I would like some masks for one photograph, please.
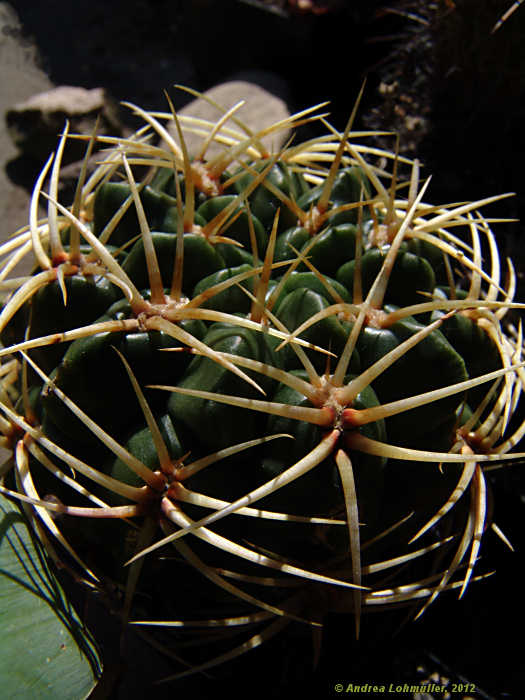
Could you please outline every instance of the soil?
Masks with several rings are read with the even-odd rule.
[[[251,77],[278,91],[294,111],[329,98],[333,125],[343,128],[365,75],[367,84],[360,115],[360,127],[397,131],[400,153],[423,160],[425,176],[434,173],[428,199],[444,202],[480,198],[508,190],[521,194],[491,209],[495,216],[523,218],[525,203],[523,180],[525,86],[523,37],[525,8],[512,16],[494,36],[489,31],[511,0],[409,1],[315,3],[298,13],[298,3],[195,0],[114,0],[110,4],[101,0],[46,0],[17,0],[16,4],[0,3],[0,58],[4,82],[0,96],[2,110],[55,84],[105,88],[117,100],[127,99],[149,109],[165,109],[163,90],[168,89],[178,109],[190,98],[171,87],[177,82],[203,90],[238,75]],[[508,630],[521,627],[523,612],[515,573],[523,548],[523,482],[517,466],[495,484],[496,520],[518,550],[513,556],[498,542],[490,543],[482,555],[495,564],[497,576],[472,587],[461,604],[449,597],[415,624],[400,627],[392,639],[383,634],[378,616],[373,616],[359,646],[352,637],[353,624],[341,619],[328,620],[318,671],[312,676],[297,658],[288,678],[277,676],[273,697],[303,697],[314,683],[318,698],[336,697],[335,683],[419,682],[426,674],[478,685],[471,698],[521,697],[525,683],[521,653]],[[0,135],[2,165],[0,179],[3,237],[26,221],[28,194],[40,165],[16,152],[4,131]],[[523,299],[524,246],[520,245],[521,225],[506,223],[496,227],[499,244],[513,257],[519,276],[518,300]],[[234,681],[202,679],[185,688],[200,698],[213,697],[240,684],[239,676]],[[125,691],[103,697],[145,697],[135,678]],[[245,687],[245,697],[255,697],[254,680]],[[174,689],[165,692],[160,686],[154,697],[173,697]],[[128,112],[121,110],[121,120],[132,126]],[[377,142],[392,149],[392,139]],[[316,15],[315,6],[327,11]]]

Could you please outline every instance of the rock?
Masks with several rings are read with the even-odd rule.
[[[122,131],[116,107],[108,97],[103,88],[86,89],[80,87],[60,86],[53,89],[34,95],[27,100],[15,105],[7,111],[6,116],[8,131],[14,143],[24,154],[43,161],[56,148],[57,137],[61,132],[67,119],[70,123],[70,133],[90,134],[94,127],[96,119],[100,114],[99,134],[110,133],[118,136]],[[70,141],[64,155],[64,163],[81,159],[85,150],[85,143]]]
[[[34,94],[50,89],[53,84],[41,68],[41,61],[36,47],[25,39],[18,16],[12,6],[5,2],[0,2],[0,62],[2,73],[0,95],[0,115],[4,115],[8,108]],[[2,162],[0,169],[0,243],[8,236],[27,223],[28,218],[27,207],[27,193],[23,186],[10,180],[7,170],[7,163],[18,156],[16,148],[9,137],[5,123],[1,117],[0,122],[0,151]],[[31,269],[32,261],[27,260],[25,266],[18,266],[15,274],[25,275]]]
[[[240,139],[248,138],[247,133],[233,120],[238,119],[254,133],[290,116],[286,103],[283,99],[254,83],[246,80],[232,80],[213,87],[204,93],[205,98],[198,98],[181,109],[177,115],[200,118],[215,123],[223,114],[222,110],[210,103],[211,100],[227,110],[243,99],[245,103],[227,122],[224,128],[236,130]],[[263,137],[262,142],[267,149],[272,152],[279,149],[290,136],[290,129],[285,129]],[[197,156],[203,144],[203,136],[188,131],[189,125],[185,124],[184,135],[190,156]],[[224,147],[217,143],[212,143],[205,152],[208,159],[221,152]],[[170,123],[168,129],[178,144],[179,141],[175,125]]]

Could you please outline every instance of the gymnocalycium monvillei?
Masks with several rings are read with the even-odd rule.
[[[194,660],[189,647],[174,674],[177,678],[235,658],[291,624],[318,631],[327,612],[353,612],[358,636],[363,613],[379,607],[414,605],[417,616],[444,591],[465,588],[484,573],[475,570],[482,539],[492,531],[504,539],[487,506],[487,473],[525,455],[513,451],[525,431],[517,412],[525,375],[515,273],[511,261],[501,262],[491,223],[480,209],[508,195],[446,205],[429,205],[417,163],[367,145],[367,134],[352,131],[355,108],[342,134],[331,126],[320,104],[255,134],[236,116],[242,102],[227,110],[217,106],[217,122],[175,115],[170,99],[167,113],[152,113],[128,104],[145,125],[129,138],[85,137],[86,157],[70,207],[58,201],[61,158],[70,136],[67,125],[34,187],[28,225],[2,245],[1,283],[7,297],[1,315],[1,444],[12,452],[3,469],[1,490],[25,507],[51,559],[95,589],[116,591],[123,623],[173,632],[176,647],[178,629],[224,631],[223,650]],[[324,123],[326,135],[270,153],[261,139],[312,120]],[[38,265],[29,277],[12,277],[16,264],[32,253]],[[202,135],[202,148],[190,158],[183,138],[188,131]],[[94,168],[88,168],[95,142],[104,146]],[[216,156],[205,158],[211,142],[223,147]],[[402,165],[409,174],[405,183],[398,174]],[[169,634],[161,643],[171,650]]]

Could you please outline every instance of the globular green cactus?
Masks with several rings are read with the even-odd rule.
[[[0,429],[14,457],[1,489],[28,509],[52,559],[102,590],[109,579],[121,592],[123,622],[148,626],[223,629],[230,648],[178,669],[177,677],[216,665],[243,653],[291,623],[317,629],[328,612],[353,612],[357,635],[363,611],[420,601],[419,614],[444,590],[467,588],[487,529],[499,531],[487,509],[486,471],[524,455],[512,451],[525,431],[516,415],[524,377],[521,326],[506,325],[507,312],[518,315],[513,265],[502,283],[497,241],[480,209],[505,195],[439,207],[426,203],[418,165],[366,145],[366,134],[336,131],[315,107],[255,135],[235,117],[236,108],[223,112],[216,124],[168,113],[154,114],[129,105],[146,125],[129,138],[90,137],[85,164],[97,139],[109,148],[90,175],[84,166],[71,207],[58,202],[58,183],[67,127],[34,188],[29,225],[4,246],[3,286],[12,292],[0,315],[3,349]],[[326,123],[327,135],[271,153],[261,144],[262,137],[316,118]],[[12,267],[32,250],[38,266],[30,277],[8,279]],[[204,146],[191,160],[185,145],[184,131],[201,133]],[[247,631],[241,642],[230,641],[231,627]],[[205,160],[210,142],[223,146],[218,155]],[[406,184],[396,174],[403,163],[412,172]],[[37,218],[40,201],[47,201],[47,218]]]

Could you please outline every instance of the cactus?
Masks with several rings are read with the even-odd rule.
[[[504,283],[496,238],[480,208],[507,195],[437,207],[424,201],[428,183],[420,184],[419,164],[366,145],[367,134],[352,132],[355,108],[342,134],[331,126],[318,105],[254,135],[235,115],[238,106],[222,113],[216,124],[179,116],[171,109],[159,115],[128,105],[145,125],[129,138],[90,137],[73,204],[67,208],[57,199],[62,155],[69,137],[67,125],[32,192],[29,225],[3,246],[2,288],[11,292],[0,315],[2,444],[14,454],[0,490],[23,504],[53,561],[102,591],[109,579],[120,592],[122,622],[154,628],[223,629],[228,648],[175,670],[177,678],[237,657],[292,624],[317,631],[328,612],[353,612],[357,636],[364,612],[413,603],[418,616],[445,590],[464,590],[484,573],[475,572],[481,540],[490,528],[503,538],[487,507],[488,471],[525,455],[512,451],[525,431],[517,412],[524,376],[521,325],[506,320],[523,306],[513,301],[516,277],[510,260]],[[326,135],[271,153],[261,144],[262,138],[313,120],[326,125]],[[32,251],[38,264],[31,276],[9,279],[12,268]],[[186,131],[202,134],[202,150],[190,160],[183,138]],[[86,166],[96,140],[109,148],[90,175]],[[219,155],[205,159],[211,141],[223,146]],[[230,642],[231,627],[247,632],[241,642]],[[397,174],[403,164],[411,174],[405,184]],[[38,219],[39,202],[46,201],[47,217]]]

